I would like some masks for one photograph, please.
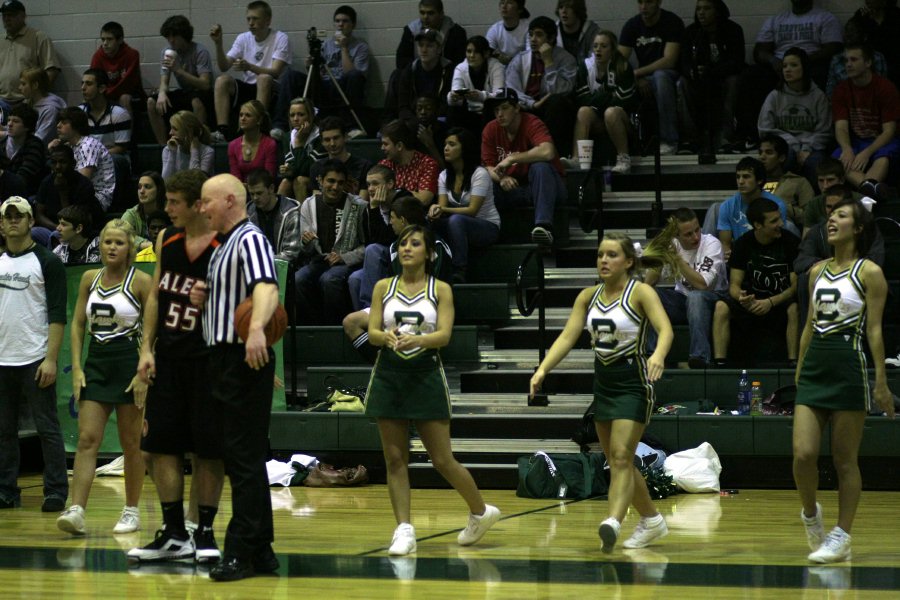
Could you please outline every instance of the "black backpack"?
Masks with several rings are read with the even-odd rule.
[[[602,453],[578,453],[550,454],[540,451],[532,455],[518,458],[519,479],[516,496],[528,498],[573,498],[582,499],[597,496],[606,496],[608,488],[603,469],[605,458]]]

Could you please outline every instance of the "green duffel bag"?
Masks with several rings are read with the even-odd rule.
[[[580,499],[607,495],[608,487],[603,473],[604,457],[602,453],[580,453],[550,454],[540,451],[531,456],[520,457],[517,462],[519,475],[516,496],[528,498],[571,498]]]

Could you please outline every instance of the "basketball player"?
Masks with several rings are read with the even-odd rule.
[[[160,233],[156,241],[157,258],[152,290],[144,315],[144,334],[138,372],[151,385],[145,417],[147,427],[142,446],[161,503],[163,524],[154,541],[142,548],[135,548],[128,552],[128,558],[143,561],[173,560],[195,557],[198,562],[219,561],[220,555],[213,533],[213,526],[224,479],[220,414],[213,408],[208,383],[208,349],[203,339],[199,309],[190,303],[189,292],[194,282],[206,279],[209,260],[218,242],[206,219],[199,212],[200,191],[207,177],[201,170],[182,170],[168,178],[165,209],[173,224]],[[186,529],[183,505],[184,488],[183,457],[186,452],[193,452],[192,496],[197,498],[199,524],[192,537]]]

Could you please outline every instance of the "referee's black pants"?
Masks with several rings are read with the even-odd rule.
[[[232,487],[232,515],[225,537],[224,558],[250,559],[274,541],[271,500],[266,467],[268,452],[268,437],[274,381],[275,357],[270,347],[268,364],[258,371],[250,368],[244,361],[245,347],[237,343],[212,346],[210,368],[214,406],[221,411],[223,429],[223,454],[224,466]]]

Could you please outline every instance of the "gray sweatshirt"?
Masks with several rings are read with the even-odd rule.
[[[783,90],[773,90],[766,99],[759,114],[758,127],[760,136],[772,133],[784,138],[794,152],[824,151],[832,138],[832,119],[830,102],[823,92],[813,83],[807,93],[798,93],[785,86]]]

